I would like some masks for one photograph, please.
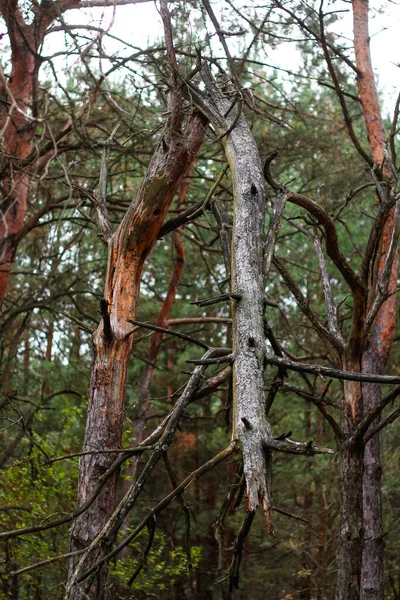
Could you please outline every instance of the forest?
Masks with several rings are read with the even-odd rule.
[[[400,228],[399,149],[400,78],[387,90],[371,49],[379,17],[397,25],[399,5],[392,1],[339,0],[0,0],[0,600],[191,600],[400,600],[399,396],[398,245]],[[396,75],[396,48],[386,50]]]

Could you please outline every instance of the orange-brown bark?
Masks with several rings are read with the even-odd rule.
[[[34,69],[34,56],[28,47],[28,40],[32,38],[31,34],[26,40],[22,36],[22,32],[28,35],[27,29],[18,13],[14,15],[17,25],[11,17],[9,28],[12,52],[11,63],[12,67],[7,92],[10,109],[2,120],[3,142],[5,152],[15,158],[27,158],[32,148],[32,141],[34,130],[34,124],[27,114],[32,88],[32,77]],[[18,171],[11,175],[6,176],[3,183],[3,196],[1,204],[0,237],[0,305],[3,300],[9,277],[10,268],[14,259],[17,245],[14,239],[22,227],[25,216],[27,199],[29,188],[29,176]]]
[[[364,541],[360,596],[364,600],[383,600],[383,557],[384,545],[382,536],[381,473],[379,436],[377,436],[367,443],[364,453],[363,499],[363,511]],[[384,151],[386,140],[386,134],[382,118],[371,60],[368,25],[368,0],[353,0],[354,43],[358,73],[357,82],[368,138],[370,150],[374,161],[382,170],[382,174],[390,181],[391,176],[390,169],[384,159]],[[362,361],[363,372],[384,373],[393,340],[396,321],[396,295],[392,294],[382,305],[373,324],[365,346]],[[388,252],[394,225],[394,210],[393,208],[384,226],[378,254],[375,260],[375,267],[372,271],[370,284],[369,305],[373,302],[374,295],[378,293],[380,279]],[[372,410],[381,397],[381,387],[370,383],[363,386],[363,401],[365,410]],[[389,292],[396,290],[398,259],[396,252],[391,271]]]
[[[64,6],[54,2],[46,8],[37,6],[32,9],[35,15],[32,23],[26,23],[20,10],[18,0],[0,0],[0,14],[6,23],[11,49],[11,71],[8,83],[3,76],[0,82],[0,89],[7,100],[7,110],[1,120],[2,144],[10,165],[5,174],[2,182],[3,192],[0,205],[0,307],[3,302],[9,279],[10,271],[16,252],[26,213],[26,207],[30,184],[30,179],[28,174],[18,170],[18,161],[28,157],[32,150],[37,121],[34,116],[30,116],[31,108],[32,91],[37,72],[36,56],[47,29],[59,12],[78,5],[80,0],[72,0]]]
[[[146,417],[151,401],[151,397],[149,392],[154,372],[154,366],[159,354],[162,338],[162,334],[156,331],[152,336],[147,361],[148,361],[138,386],[138,394],[136,404],[137,409],[135,423],[135,443],[141,443],[143,439],[143,434],[146,421]],[[175,266],[169,284],[166,296],[162,305],[156,324],[157,326],[167,328],[167,318],[172,307],[179,284],[185,261],[185,250],[180,233],[177,230],[172,233],[174,246],[176,253]],[[135,475],[137,463],[136,456],[126,468],[124,484],[125,489],[130,486],[129,481],[133,479]],[[185,199],[190,183],[190,177],[186,176],[180,187],[178,199],[178,207],[181,207]],[[129,516],[124,523],[124,528],[129,525]],[[192,164],[187,175],[190,175],[192,170]]]
[[[83,451],[97,449],[114,449],[120,447],[125,403],[125,388],[128,362],[133,342],[132,327],[129,321],[135,318],[136,308],[143,265],[148,254],[155,243],[163,221],[181,181],[201,144],[205,134],[205,119],[199,115],[193,115],[185,131],[179,139],[170,139],[170,146],[160,143],[152,159],[145,177],[120,225],[109,241],[108,263],[104,299],[101,306],[102,320],[93,337],[94,358],[87,421]],[[116,476],[107,482],[101,494],[89,508],[75,520],[71,533],[71,551],[87,548],[112,515],[115,502]],[[112,454],[82,456],[79,470],[78,505],[82,504],[94,489],[99,477],[113,462]],[[107,571],[103,570],[97,579],[95,593],[103,594]],[[69,592],[69,599],[80,597],[79,587],[74,585]],[[70,565],[70,580],[71,582],[77,561],[72,559]]]
[[[364,119],[366,126],[370,150],[375,163],[382,164],[384,156],[384,149],[386,141],[386,134],[381,115],[380,108],[372,64],[370,50],[368,24],[368,0],[353,0],[354,45],[356,58],[356,64],[359,71],[357,78],[358,91],[362,106]]]

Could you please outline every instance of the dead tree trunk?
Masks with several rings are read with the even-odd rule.
[[[210,117],[222,138],[226,157],[229,164],[233,182],[234,216],[232,244],[231,290],[235,298],[232,316],[234,365],[233,374],[232,438],[243,454],[243,471],[245,476],[249,511],[253,513],[259,505],[263,506],[267,519],[269,531],[273,531],[270,468],[270,454],[267,448],[272,433],[266,417],[263,375],[266,350],[264,331],[264,238],[265,198],[264,175],[258,150],[253,136],[243,114],[237,91],[227,79],[217,86],[205,66],[202,73],[212,102],[210,107],[214,117]]]
[[[232,292],[240,296],[240,300],[235,302],[233,313],[233,348],[235,359],[233,371],[233,439],[237,440],[242,450],[249,505],[249,510],[255,510],[259,504],[263,505],[267,518],[270,531],[272,531],[271,504],[270,457],[266,447],[266,442],[271,436],[270,427],[266,419],[264,386],[263,379],[265,351],[264,324],[264,285],[263,252],[265,204],[264,178],[259,153],[249,127],[242,117],[224,143],[225,150],[232,174],[234,201],[234,218],[232,238]]]

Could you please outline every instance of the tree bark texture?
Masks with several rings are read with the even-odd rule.
[[[363,533],[362,494],[363,460],[363,445],[361,441],[350,445],[347,440],[361,420],[363,415],[362,383],[353,381],[344,381],[344,388],[342,424],[344,437],[341,449],[340,493],[340,517],[338,563],[338,571],[335,600],[360,600],[360,581],[362,557]],[[352,354],[349,343],[344,353],[343,369],[349,371],[360,372],[360,353],[356,351]]]
[[[133,341],[132,326],[128,321],[135,318],[136,307],[144,261],[155,242],[162,223],[180,183],[204,138],[206,120],[196,113],[191,119],[181,136],[169,140],[169,145],[162,139],[152,159],[145,177],[132,203],[118,228],[109,241],[108,263],[104,299],[101,306],[102,320],[93,337],[93,365],[86,430],[83,451],[120,448],[121,443],[124,409],[127,368]],[[106,523],[114,511],[117,475],[106,483],[101,493],[88,509],[76,519],[71,530],[71,552],[88,547]],[[107,470],[113,461],[112,454],[95,454],[82,457],[79,466],[78,507],[89,497],[96,484],[99,476]],[[92,592],[100,598],[105,597],[106,569],[101,569]],[[71,599],[80,598],[82,593],[80,586],[74,586],[67,596]],[[78,558],[70,561],[69,578],[73,575]],[[84,567],[91,567],[88,561]]]
[[[28,114],[31,107],[32,88],[37,74],[35,55],[43,40],[46,29],[54,19],[53,11],[41,11],[38,7],[34,21],[27,25],[15,0],[0,0],[0,13],[6,24],[11,47],[11,72],[8,83],[2,73],[0,84],[0,91],[7,100],[8,111],[2,116],[1,123],[2,141],[5,154],[12,158],[7,161],[11,162],[26,158],[32,150],[37,121]],[[0,206],[0,305],[2,304],[8,283],[11,268],[19,242],[25,216],[30,183],[29,175],[18,170],[18,165],[14,163],[13,168],[8,167],[3,176],[3,195]]]
[[[231,172],[233,184],[234,218],[232,237],[232,257],[231,280],[232,292],[240,296],[240,300],[235,302],[233,309],[233,348],[234,356],[233,379],[233,439],[242,449],[249,510],[254,511],[259,505],[263,506],[267,519],[269,531],[272,532],[272,502],[270,472],[270,454],[265,448],[265,443],[271,436],[271,430],[266,418],[263,378],[265,351],[264,324],[264,272],[263,268],[265,201],[265,193],[263,173],[257,146],[244,116],[240,115],[233,129],[224,139],[224,148]],[[215,99],[221,114],[225,114],[232,100],[218,98],[218,91]]]
[[[271,483],[269,477],[270,470],[269,463],[270,457],[263,445],[272,434],[265,413],[265,398],[263,382],[263,369],[265,353],[264,325],[263,320],[264,304],[263,250],[265,203],[265,193],[261,163],[255,142],[246,121],[242,118],[225,142],[225,151],[231,170],[233,181],[234,207],[234,219],[232,239],[232,291],[242,297],[234,304],[233,315],[233,347],[235,359],[233,373],[233,438],[239,441],[243,454],[249,509],[253,510],[262,503],[272,529],[271,508]]]
[[[382,514],[380,446],[378,435],[366,444],[364,459],[363,496],[364,532],[364,541],[362,565],[361,599],[366,600],[383,600],[384,595],[383,584],[383,554],[384,550]],[[357,82],[371,153],[376,164],[383,165],[383,173],[389,180],[391,175],[387,163],[383,164],[386,134],[381,114],[371,59],[368,26],[368,0],[353,0],[354,40],[357,67],[359,71]],[[396,322],[396,297],[394,293],[385,301],[376,318],[367,341],[362,362],[362,371],[383,374],[388,360]],[[379,252],[375,262],[376,266],[371,278],[373,291],[378,289],[377,285],[388,252],[394,224],[394,210],[393,208],[385,224]],[[364,385],[363,393],[365,409],[370,411],[381,399],[381,386],[369,383]],[[398,261],[397,250],[390,277],[390,290],[396,289]]]

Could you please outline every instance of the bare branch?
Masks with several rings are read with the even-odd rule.
[[[73,9],[85,8],[100,7],[109,7],[131,5],[145,3],[152,1],[153,0],[64,0],[61,4],[61,12]]]
[[[317,231],[315,231],[314,240],[314,248],[318,260],[324,292],[326,306],[326,310],[328,322],[328,328],[330,332],[337,340],[339,345],[340,343],[344,349],[344,340],[338,325],[336,305],[334,299],[331,285],[319,237]]]
[[[342,352],[342,345],[339,341],[336,336],[331,333],[321,322],[316,312],[311,307],[308,300],[307,300],[294,280],[280,259],[274,255],[272,261],[275,267],[282,277],[285,283],[294,296],[299,307],[302,312],[310,321],[316,330],[323,338],[327,339],[336,350],[340,353]]]
[[[191,343],[200,346],[206,350],[210,349],[208,345],[192,337],[185,334],[174,331],[170,331],[169,329],[153,325],[135,320],[129,320],[128,322],[138,327],[141,327],[153,331],[168,334],[184,340]]]
[[[268,276],[273,255],[277,236],[279,232],[283,211],[287,200],[287,193],[282,189],[280,188],[276,190],[276,195],[271,218],[270,217],[269,227],[264,246],[264,271],[265,283]]]
[[[400,385],[396,385],[391,391],[374,406],[362,420],[357,427],[355,431],[352,436],[348,440],[348,444],[350,445],[354,443],[358,440],[363,438],[363,437],[367,432],[368,428],[381,413],[383,410],[389,403],[394,401],[400,394]]]
[[[192,400],[193,395],[198,389],[207,365],[201,365],[196,367],[185,388],[184,392],[176,402],[163,432],[153,452],[138,477],[132,484],[109,520],[92,542],[76,566],[68,584],[68,592],[78,583],[90,576],[99,566],[109,559],[109,554],[98,561],[80,578],[80,573],[86,563],[86,559],[92,551],[98,551],[100,546],[105,553],[110,547],[118,533],[119,529],[138,498],[148,477],[170,445],[174,436],[177,427],[187,407]],[[221,349],[209,349],[204,356],[205,360],[226,355],[229,351]]]
[[[98,569],[103,564],[109,561],[134,539],[147,524],[150,519],[157,515],[186,489],[204,474],[233,454],[236,450],[235,446],[232,444],[207,462],[198,469],[191,473],[169,494],[153,508],[149,512],[136,527],[132,533],[128,536],[117,546],[113,550],[103,557],[86,573],[76,582],[79,583],[88,577]]]
[[[114,129],[108,139],[103,144],[103,148],[98,188],[94,192],[95,206],[97,214],[99,232],[99,236],[106,242],[108,241],[112,234],[111,224],[107,208],[107,184],[108,168],[110,148],[119,127],[119,123]]]
[[[213,11],[209,0],[202,0],[204,6],[213,24],[220,41],[224,49],[228,62],[232,77],[235,81],[238,91],[240,88],[240,84],[238,80],[234,63],[224,36],[224,34]]]
[[[318,454],[334,454],[334,450],[329,448],[315,446],[312,440],[308,442],[296,442],[287,438],[284,440],[279,440],[269,437],[265,443],[265,447],[269,449],[291,454],[311,456]]]
[[[271,364],[276,366],[303,373],[308,373],[323,377],[332,377],[340,380],[366,382],[377,383],[384,385],[387,384],[400,384],[400,376],[388,376],[355,372],[338,370],[333,368],[320,365],[316,365],[292,361],[271,355],[266,357],[265,360],[266,364]]]
[[[382,430],[388,425],[392,423],[399,418],[400,414],[400,409],[396,409],[398,410],[392,412],[388,417],[381,421],[378,425],[368,432],[364,439],[364,443],[366,443],[373,437]]]

